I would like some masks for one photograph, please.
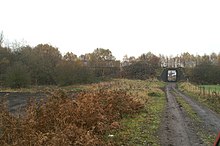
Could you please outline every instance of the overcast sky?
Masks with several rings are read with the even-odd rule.
[[[78,55],[92,52],[96,48],[101,48],[110,49],[117,59],[122,59],[125,54],[129,56],[139,56],[150,51],[155,54],[175,55],[187,51],[194,54],[209,54],[212,52],[220,53],[220,0],[0,0],[0,31],[3,31],[5,38],[11,42],[16,41],[25,40],[29,45],[34,46],[41,43],[47,43],[59,48],[63,54],[69,51]]]

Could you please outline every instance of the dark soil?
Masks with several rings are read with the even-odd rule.
[[[25,106],[27,105],[28,101],[33,100],[40,101],[38,100],[44,99],[46,98],[46,94],[44,93],[37,93],[21,92],[0,92],[0,99],[2,100],[6,100],[8,107],[8,109],[11,113],[16,114],[20,113]]]

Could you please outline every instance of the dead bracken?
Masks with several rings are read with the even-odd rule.
[[[117,122],[125,115],[135,113],[144,107],[142,103],[136,100],[133,100],[132,96],[122,91],[115,91],[101,90],[78,93],[74,99],[67,96],[67,94],[63,91],[59,90],[54,92],[48,97],[47,102],[43,102],[39,103],[35,102],[30,102],[26,109],[26,113],[24,117],[18,118],[12,115],[7,111],[6,107],[1,104],[0,115],[0,145],[113,145],[110,141],[106,144],[103,140],[103,137],[106,132],[112,129],[116,130],[120,128],[120,124]]]

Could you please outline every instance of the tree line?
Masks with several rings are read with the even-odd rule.
[[[30,85],[69,85],[83,83],[90,83],[99,81],[103,79],[110,78],[123,78],[142,79],[146,79],[155,76],[156,70],[160,67],[159,58],[155,55],[151,53],[143,54],[138,58],[132,61],[127,61],[125,60],[122,62],[118,60],[114,57],[109,49],[97,48],[93,52],[78,56],[71,52],[69,52],[64,55],[61,54],[57,48],[47,44],[40,44],[34,47],[26,46],[15,48],[4,47],[0,46],[0,80],[1,86],[8,86],[14,88],[20,87],[24,87]]]
[[[50,45],[46,44],[40,44],[34,47],[24,46],[14,49],[9,48],[0,46],[0,81],[2,86],[17,87],[22,87],[30,85],[68,85],[80,83],[89,83],[99,79],[99,78],[107,76],[116,76],[118,70],[120,66],[120,62],[116,61],[115,57],[112,55],[110,50],[106,49],[99,48],[94,50],[94,52],[83,55],[78,57],[71,52],[69,52],[62,56],[58,49]]]
[[[16,43],[12,46],[3,45],[3,38],[1,34],[0,39],[0,85],[15,88],[25,87],[31,85],[62,85],[60,86],[76,84],[96,82],[108,78],[119,78],[142,79],[154,78],[159,76],[162,71],[163,67],[181,67],[185,69],[185,74],[189,80],[201,84],[220,84],[220,54],[211,53],[211,55],[195,56],[188,53],[184,53],[179,56],[170,56],[170,57],[162,55],[157,56],[150,52],[143,54],[136,58],[125,55],[122,61],[117,60],[109,49],[97,48],[92,53],[88,53],[78,56],[71,52],[68,52],[64,55],[62,55],[58,48],[48,44],[40,44],[34,47],[27,45],[16,45]]]
[[[179,57],[178,55],[173,57],[174,56],[169,57],[161,55],[160,58],[162,67],[171,67],[169,68],[175,67],[179,67],[184,68],[185,72],[185,75],[189,81],[194,82],[198,84],[220,84],[220,54],[212,53],[209,55],[206,54],[202,55],[194,55],[187,52],[186,53],[182,53]]]

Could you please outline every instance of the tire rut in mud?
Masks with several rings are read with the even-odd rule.
[[[177,146],[181,145],[185,146],[189,146],[193,145],[194,146],[198,146],[205,145],[198,135],[194,127],[193,123],[187,115],[182,109],[178,103],[177,103],[175,94],[172,94],[172,91],[174,91],[173,86],[176,84],[171,83],[166,86],[166,92],[167,102],[166,109],[162,123],[163,123],[161,129],[161,133],[160,137],[161,145],[166,146]]]
[[[200,119],[202,120],[202,123],[205,129],[211,133],[215,133],[217,135],[220,130],[220,115],[217,114],[211,110],[197,102],[188,96],[182,93],[174,87],[173,86],[173,90],[182,98],[188,103],[197,114]]]

